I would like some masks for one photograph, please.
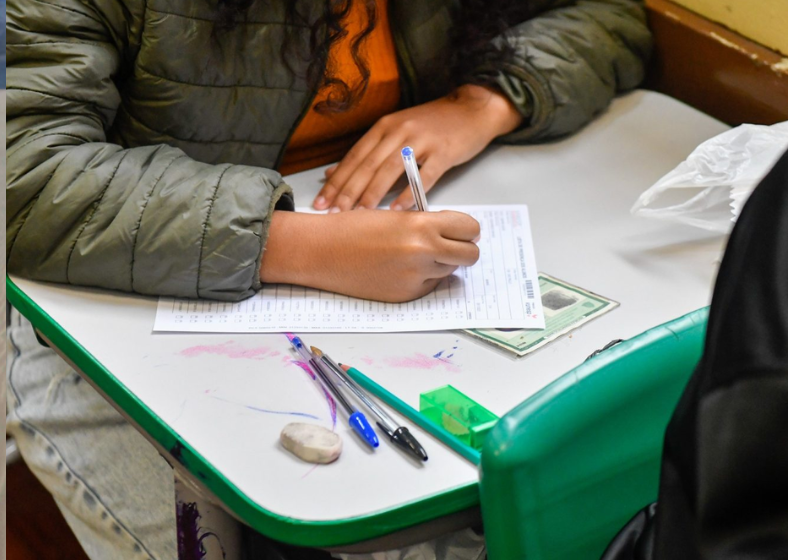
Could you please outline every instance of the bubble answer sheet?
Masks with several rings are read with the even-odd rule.
[[[450,209],[466,213],[478,220],[481,226],[480,257],[475,265],[458,269],[432,292],[417,300],[396,304],[364,300],[300,286],[278,284],[266,285],[254,296],[239,302],[225,302],[163,297],[158,302],[154,332],[269,332],[398,332],[488,328],[541,329],[545,327],[527,205],[482,206],[431,207],[432,211]]]

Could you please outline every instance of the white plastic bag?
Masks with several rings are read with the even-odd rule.
[[[788,148],[788,121],[770,126],[756,125],[741,125],[706,141],[700,145],[675,169],[663,177],[641,195],[630,211],[635,215],[684,223],[713,231],[728,232],[733,225],[749,195],[778,159]]]

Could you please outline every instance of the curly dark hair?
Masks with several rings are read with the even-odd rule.
[[[313,2],[317,0],[287,0],[285,4],[285,36],[280,52],[284,63],[293,72],[292,59],[296,58],[307,65],[305,76],[308,86],[327,90],[326,98],[315,106],[316,111],[327,113],[343,112],[353,106],[364,94],[367,88],[370,74],[369,67],[361,53],[363,43],[376,26],[378,19],[376,0],[324,0],[322,14],[311,22],[301,9],[303,2]],[[470,83],[485,85],[493,83],[494,73],[479,74],[476,69],[480,67],[495,68],[512,56],[512,49],[506,41],[492,42],[495,37],[504,37],[511,26],[532,17],[531,3],[527,0],[463,0],[455,22],[452,39],[454,47],[451,65],[453,86]],[[366,12],[366,27],[351,40],[351,54],[361,77],[357,83],[349,84],[336,76],[330,54],[331,46],[348,35],[343,23],[355,2],[362,2]],[[248,10],[256,0],[218,0],[218,12],[215,32],[230,29],[243,21]],[[309,28],[309,39],[305,49],[296,39],[296,31],[305,27]]]
[[[470,83],[481,85],[492,85],[495,75],[495,69],[507,63],[513,55],[514,49],[506,39],[512,27],[533,17],[534,9],[531,0],[462,0],[460,11],[455,21],[452,35],[453,53],[450,65],[452,78],[454,86]],[[478,68],[488,68],[487,72],[480,74]],[[503,40],[494,42],[497,37]]]

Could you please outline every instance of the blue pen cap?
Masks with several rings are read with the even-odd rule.
[[[408,146],[407,146],[403,148],[402,147],[401,154],[403,157],[412,157],[414,153],[412,148]]]
[[[349,418],[349,424],[371,447],[375,448],[379,446],[379,441],[375,432],[362,412],[354,412]]]

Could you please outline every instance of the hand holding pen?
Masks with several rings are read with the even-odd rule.
[[[469,215],[458,212],[394,212],[382,210],[367,210],[348,213],[321,215],[287,212],[289,218],[306,218],[304,226],[286,234],[290,242],[283,247],[267,245],[264,258],[293,272],[284,276],[281,269],[260,276],[267,283],[290,283],[376,301],[399,302],[410,301],[429,293],[442,279],[453,273],[457,266],[470,266],[478,260],[478,247],[472,242],[479,233],[479,223]]]
[[[448,211],[428,212],[414,151],[407,147],[404,159],[420,208],[426,212],[395,212],[375,210],[324,215],[276,211],[271,220],[268,243],[262,261],[260,276],[265,283],[295,284],[377,301],[402,302],[414,300],[430,292],[459,266],[472,266],[479,259],[479,248],[475,245],[480,233],[480,225],[474,218],[464,213]]]

